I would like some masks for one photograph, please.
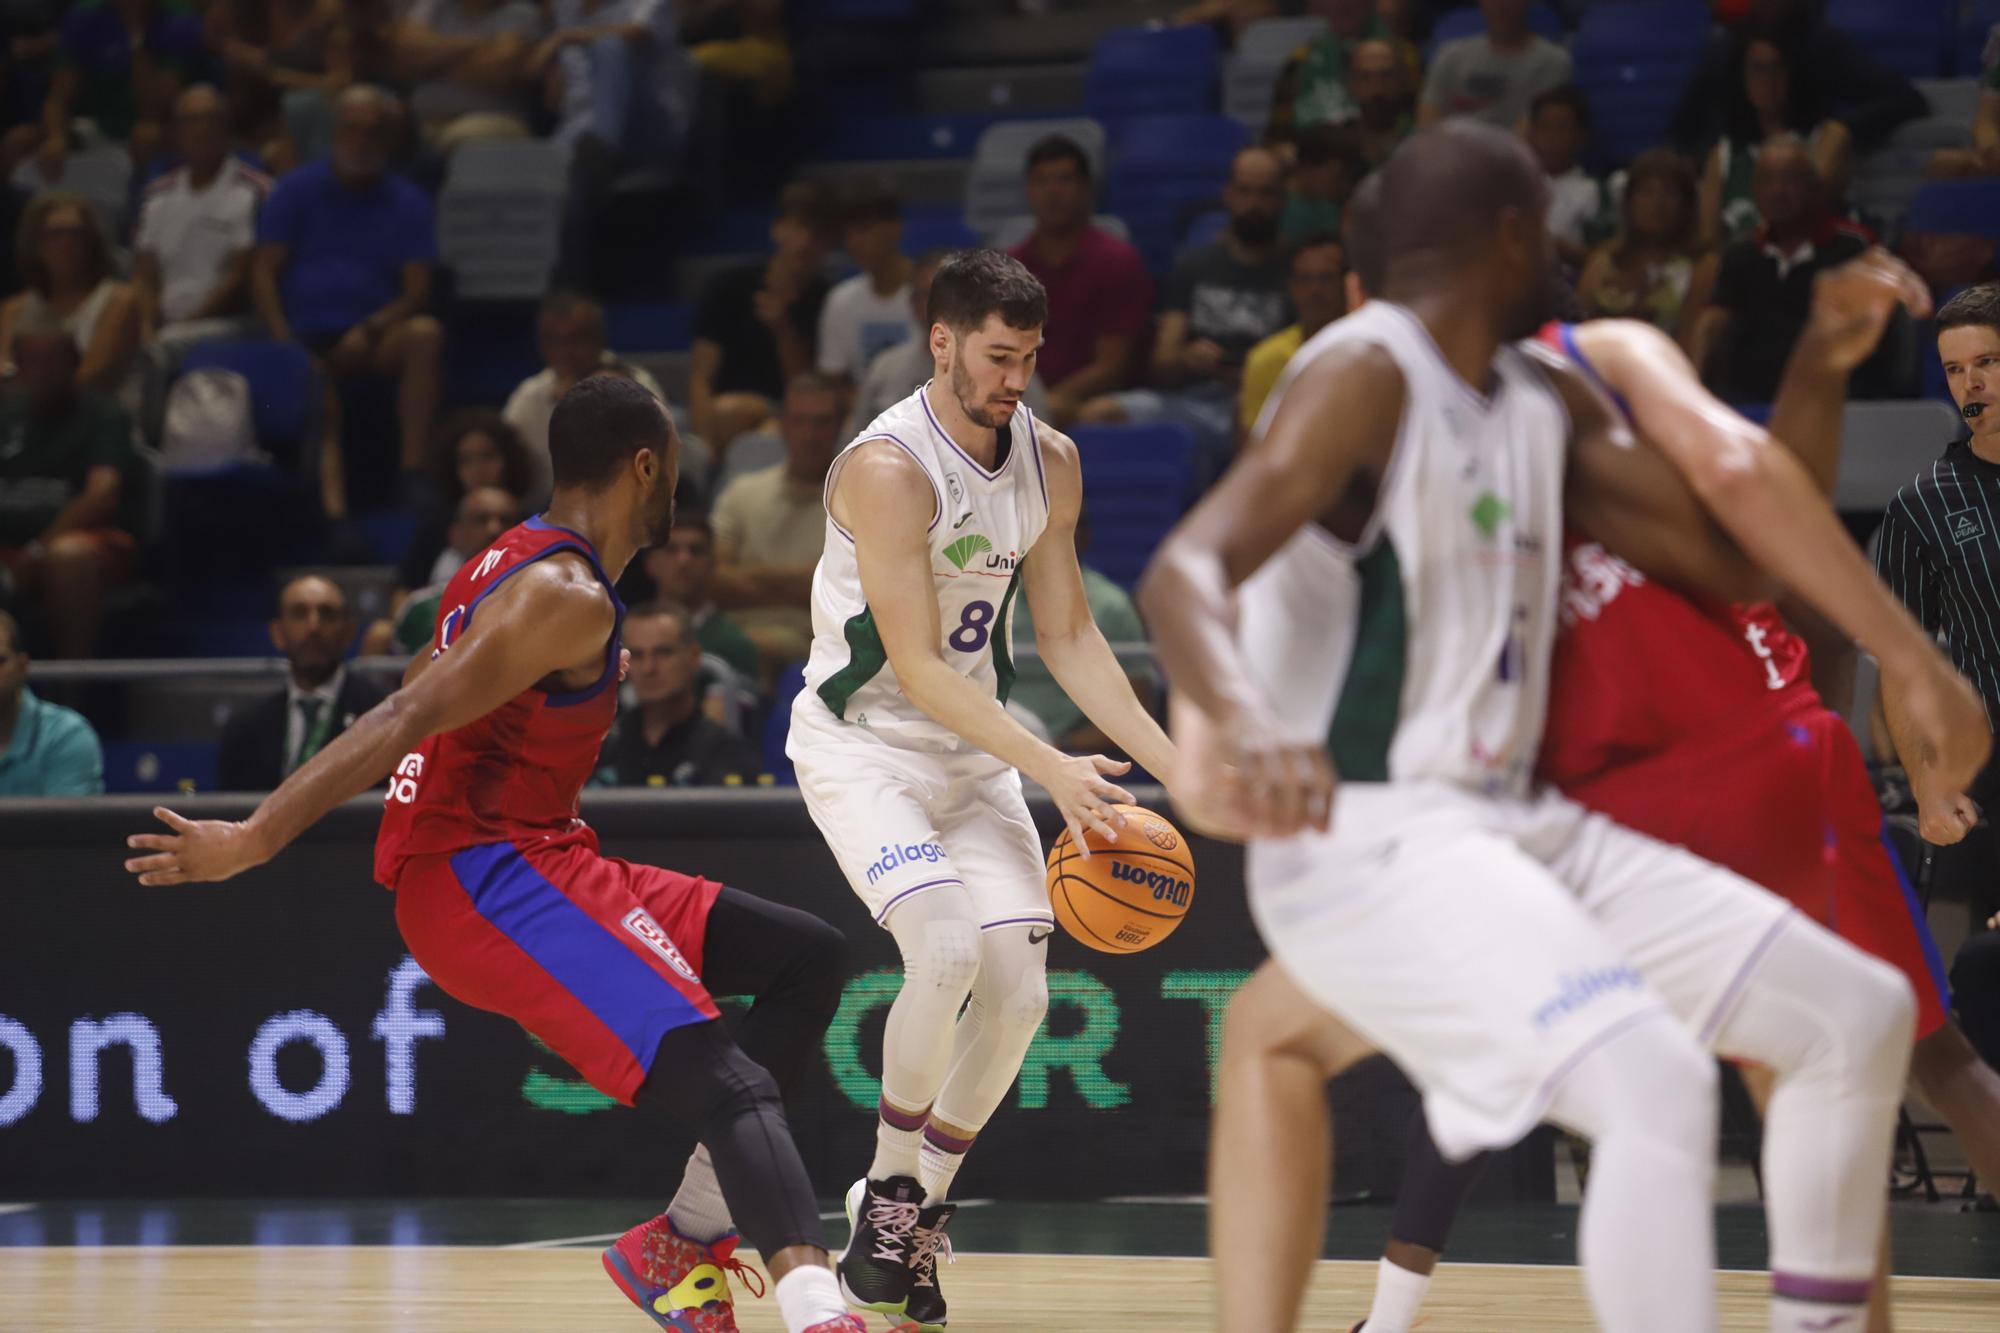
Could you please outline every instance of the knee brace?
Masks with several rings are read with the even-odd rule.
[[[979,928],[968,920],[929,920],[916,928],[914,939],[897,938],[903,952],[905,991],[931,992],[948,1001],[955,1011],[970,992],[981,970],[981,944]]]

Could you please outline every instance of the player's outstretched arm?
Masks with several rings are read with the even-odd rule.
[[[479,613],[452,644],[402,688],[368,712],[267,796],[246,821],[191,821],[161,807],[154,811],[173,833],[131,835],[128,846],[153,853],[128,859],[125,866],[147,885],[221,881],[269,860],[329,810],[381,781],[408,752],[427,737],[469,724],[558,672],[600,661],[616,618],[608,596],[591,573],[572,560],[539,560],[516,574],[479,605]]]
[[[1091,615],[1075,547],[1075,530],[1083,496],[1076,446],[1066,435],[1038,422],[1039,443],[1049,490],[1050,513],[1045,531],[1023,558],[1023,590],[1033,616],[1037,647],[1052,676],[1095,726],[1151,773],[1167,779],[1173,772],[1174,751],[1165,733],[1136,697],[1129,678]]]
[[[1963,791],[1983,766],[1992,743],[1979,699],[1899,601],[1880,582],[1802,463],[1760,428],[1717,401],[1700,383],[1679,347],[1657,331],[1637,330],[1587,354],[1629,399],[1638,427],[1673,463],[1717,522],[1761,568],[1822,614],[1881,664],[1885,690],[1897,690],[1905,718],[1936,756],[1941,783]]]
[[[1280,836],[1329,824],[1333,778],[1323,747],[1286,736],[1244,665],[1234,632],[1233,591],[1306,524],[1333,514],[1343,536],[1359,536],[1369,516],[1369,504],[1356,504],[1385,474],[1401,420],[1407,388],[1393,357],[1379,347],[1358,344],[1334,349],[1300,372],[1284,390],[1266,431],[1248,442],[1235,464],[1161,545],[1141,585],[1138,600],[1171,685],[1180,773],[1175,792],[1193,821],[1225,837]],[[1200,798],[1200,809],[1185,807],[1190,797]]]
[[[921,711],[968,743],[1011,765],[1046,788],[1059,807],[1077,845],[1086,848],[1084,828],[1115,838],[1113,803],[1131,803],[1132,796],[1108,780],[1130,766],[1098,757],[1069,757],[1028,733],[996,700],[955,669],[943,657],[944,638],[928,544],[928,528],[936,509],[935,492],[920,465],[898,446],[883,440],[859,444],[843,466],[830,498],[833,517],[853,537],[862,590],[890,665],[906,697]]]

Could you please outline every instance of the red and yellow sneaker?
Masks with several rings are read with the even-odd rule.
[[[663,1214],[630,1230],[603,1253],[603,1264],[610,1277],[627,1296],[663,1328],[679,1333],[740,1333],[733,1316],[733,1300],[727,1274],[734,1273],[758,1296],[763,1295],[764,1283],[753,1268],[732,1256],[740,1238],[733,1232],[706,1244],[683,1237]]]

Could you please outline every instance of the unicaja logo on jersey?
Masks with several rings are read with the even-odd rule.
[[[935,840],[920,843],[882,846],[880,859],[866,867],[866,878],[872,885],[880,878],[903,866],[918,863],[936,864],[948,858],[945,849]]]
[[[991,552],[993,548],[989,539],[980,534],[969,534],[953,542],[945,548],[943,554],[958,570],[963,571],[979,554]]]

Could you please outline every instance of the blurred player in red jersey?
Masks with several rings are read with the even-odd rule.
[[[700,1146],[667,1213],[634,1228],[604,1253],[604,1266],[618,1287],[662,1327],[685,1333],[735,1333],[727,1271],[749,1272],[734,1256],[738,1225],[770,1267],[788,1333],[866,1333],[845,1307],[831,1270],[812,1188],[786,1123],[779,1090],[816,1046],[837,1003],[845,950],[841,935],[812,916],[694,877],[602,856],[577,801],[612,721],[624,663],[615,580],[638,549],[662,542],[671,526],[680,444],[670,416],[649,392],[621,376],[596,375],[579,382],[557,404],[549,429],[555,492],[546,512],[506,532],[449,581],[429,653],[412,662],[401,688],[290,777],[245,822],[193,821],[156,809],[173,833],[133,835],[127,867],[149,886],[223,880],[267,862],[332,807],[390,778],[375,864],[377,878],[396,893],[397,923],[414,956],[437,984],[464,1002],[510,1017],[572,1064],[599,1091],[696,1132]],[[739,1047],[719,1021],[712,994],[754,995]]]
[[[1847,939],[1904,971],[1919,997],[1913,1078],[1956,1128],[1981,1171],[2000,1165],[2000,1082],[1946,1016],[1940,962],[1916,904],[1881,838],[1881,812],[1848,728],[1822,704],[1806,676],[1806,651],[1767,600],[1775,591],[1722,536],[1672,469],[1631,468],[1629,458],[1572,469],[1561,612],[1540,774],[1572,798],[1646,834],[1685,846],[1768,887]],[[1283,1160],[1326,1133],[1321,1082],[1370,1050],[1268,963],[1232,1006],[1223,1075]],[[1800,444],[1800,456],[1825,490],[1834,483],[1847,372],[1872,350],[1894,305],[1925,300],[1908,272],[1878,253],[1821,279],[1813,316],[1770,424],[1773,436]],[[1477,1174],[1479,1159],[1455,1166],[1442,1160],[1420,1122],[1372,1312],[1357,1329],[1390,1333],[1410,1329],[1451,1222]],[[1542,339],[1590,375],[1623,415],[1683,435],[1706,429],[1707,406],[1659,361],[1658,336],[1612,321],[1577,327],[1550,325]],[[1729,587],[1742,602],[1674,592],[1589,539],[1599,532],[1677,587]],[[1277,1299],[1252,1318],[1276,1327],[1297,1304],[1286,1272]],[[1876,1283],[1870,1323],[1886,1328],[1886,1284]],[[1763,1101],[1770,1086],[1759,1070],[1745,1073]],[[1363,274],[1367,246],[1349,243]]]

